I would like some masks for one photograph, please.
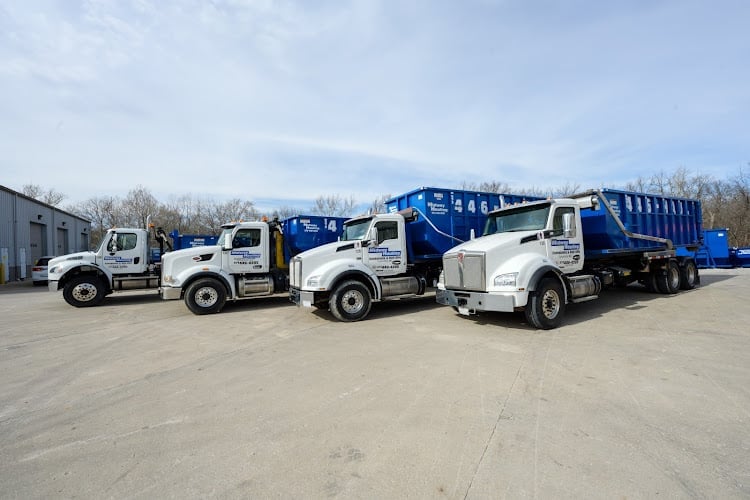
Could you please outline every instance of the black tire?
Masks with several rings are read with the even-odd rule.
[[[679,291],[681,282],[681,275],[679,267],[675,260],[669,260],[665,269],[665,270],[657,275],[656,284],[659,292],[663,294],[674,294]]]
[[[190,311],[197,315],[201,315],[212,314],[220,312],[226,301],[226,290],[223,284],[218,280],[211,278],[203,278],[195,281],[186,289],[184,299],[186,304]]]
[[[557,328],[561,323],[566,309],[565,298],[562,285],[556,278],[543,278],[539,284],[536,291],[530,293],[528,301],[525,310],[525,315],[527,320],[530,325],[538,329],[547,330]]]
[[[646,274],[646,278],[641,282],[646,288],[647,291],[651,293],[658,293],[657,280],[659,271],[651,271]]]
[[[695,288],[698,282],[699,278],[697,266],[693,260],[686,260],[683,266],[680,270],[680,288],[684,290],[689,290]]]
[[[105,287],[101,280],[98,276],[86,275],[82,275],[73,278],[65,284],[63,291],[63,296],[66,302],[75,307],[90,307],[100,305],[105,297],[106,292]]]
[[[329,303],[330,309],[333,315],[339,320],[345,322],[352,322],[362,320],[368,315],[371,308],[371,298],[369,289],[359,281],[350,280],[342,283],[336,289],[331,296]]]

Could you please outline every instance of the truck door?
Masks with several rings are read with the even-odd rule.
[[[232,241],[232,247],[228,254],[228,266],[229,272],[233,274],[254,273],[264,273],[269,271],[269,259],[268,228],[259,228],[240,228],[234,233]]]
[[[580,217],[576,217],[576,209],[573,207],[557,206],[553,214],[552,234],[548,248],[548,257],[555,262],[558,267],[565,273],[569,273],[577,271],[581,269],[583,265],[583,253],[582,236],[580,228]],[[572,234],[567,237],[563,234],[563,215],[567,213],[572,214],[573,218]]]
[[[110,233],[110,238],[106,245],[103,255],[103,265],[108,268],[114,274],[143,273],[146,269],[148,262],[144,262],[144,248],[147,243],[144,236],[134,232],[120,231]]]
[[[367,265],[379,276],[391,276],[400,274],[406,272],[406,253],[404,227],[396,221],[386,221],[377,221],[375,225],[378,238],[376,244],[369,245],[363,255],[363,261]]]

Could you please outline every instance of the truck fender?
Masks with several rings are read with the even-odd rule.
[[[218,267],[211,266],[209,269],[201,269],[200,271],[193,273],[189,272],[191,269],[179,276],[180,281],[183,292],[189,287],[189,285],[198,279],[203,278],[211,278],[218,279],[225,286],[229,300],[234,300],[236,297],[236,291],[233,280],[230,275]]]
[[[569,292],[569,287],[568,282],[563,273],[557,267],[550,265],[545,265],[536,270],[529,281],[528,292],[532,292],[536,291],[536,288],[543,278],[548,275],[554,275],[560,282],[563,288],[565,295],[565,303],[568,303]]]
[[[375,301],[379,300],[382,296],[382,288],[380,282],[374,274],[368,273],[362,270],[348,270],[337,276],[331,283],[331,287],[327,289],[332,292],[341,282],[354,279],[355,280],[360,281],[368,287],[372,293],[372,299]]]
[[[361,281],[370,288],[373,295],[373,300],[379,300],[382,296],[382,288],[376,274],[368,267],[353,259],[341,261],[336,261],[325,264],[318,269],[318,273],[321,278],[320,287],[331,293],[341,281],[347,279],[357,279]]]
[[[93,263],[79,263],[64,272],[64,273],[58,281],[58,291],[64,288],[66,283],[75,277],[81,275],[95,275],[100,277],[106,289],[107,294],[112,293],[112,276],[109,270]]]

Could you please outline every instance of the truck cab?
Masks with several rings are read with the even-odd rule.
[[[341,240],[301,253],[290,261],[290,299],[299,306],[329,309],[336,318],[342,321],[356,321],[366,318],[374,301],[424,294],[429,272],[426,268],[414,265],[409,261],[408,240],[405,224],[407,218],[412,219],[416,216],[410,209],[395,213],[379,214],[359,217],[346,221]]]
[[[159,274],[158,265],[150,261],[149,238],[149,231],[144,229],[126,228],[115,228],[107,231],[97,250],[76,253],[54,258],[49,262],[48,285],[50,291],[62,291],[66,302],[76,307],[84,307],[98,305],[108,295],[114,291],[149,287],[154,288],[158,286]]]

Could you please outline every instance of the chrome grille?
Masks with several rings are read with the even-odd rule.
[[[301,261],[298,257],[294,257],[290,262],[290,285],[296,287],[301,288],[302,272],[302,268]]]
[[[475,290],[482,291],[486,290],[485,283],[485,254],[481,252],[458,252],[458,253],[445,256],[443,260],[444,264],[444,277],[446,287],[452,289]]]

